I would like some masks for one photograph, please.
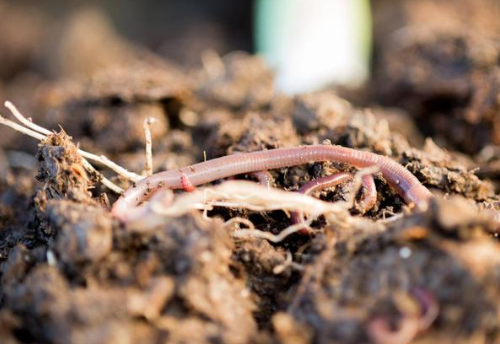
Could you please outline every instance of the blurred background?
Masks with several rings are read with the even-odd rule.
[[[330,87],[358,105],[395,107],[408,113],[425,136],[431,136],[444,146],[475,154],[490,144],[500,144],[499,94],[500,84],[499,62],[500,4],[498,0],[314,0],[237,1],[225,0],[152,0],[144,1],[120,0],[99,1],[29,0],[4,1],[0,1],[0,100],[10,99],[35,117],[44,115],[68,100],[67,94],[87,86],[75,86],[76,81],[89,80],[103,70],[118,66],[129,68],[139,61],[149,68],[156,66],[171,76],[176,73],[175,82],[161,81],[179,90],[181,82],[198,82],[192,73],[201,67],[214,77],[221,69],[221,57],[235,50],[262,55],[274,74],[272,83],[279,93],[295,94]],[[247,64],[241,68],[251,72]]]
[[[237,50],[262,54],[277,73],[278,88],[289,93],[302,92],[320,88],[330,84],[361,86],[368,78],[370,66],[372,71],[377,68],[377,59],[399,29],[419,27],[434,33],[445,30],[452,32],[457,29],[480,30],[479,34],[498,33],[498,0],[399,0],[318,0],[308,1],[298,0],[250,1],[211,0],[205,1],[186,0],[110,1],[19,0],[15,1],[0,1],[1,32],[0,37],[0,78],[6,83],[28,72],[34,72],[41,78],[57,78],[63,76],[87,75],[95,69],[119,62],[124,43],[137,45],[184,67],[192,67],[200,64],[202,53],[210,48],[221,55]],[[296,76],[302,71],[311,77]]]

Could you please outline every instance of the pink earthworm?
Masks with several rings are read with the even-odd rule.
[[[366,213],[374,207],[376,203],[377,199],[377,192],[375,182],[372,174],[368,174],[361,177],[361,182],[364,189],[363,193],[359,202],[359,209],[362,214]]]
[[[331,175],[313,180],[303,185],[297,192],[309,195],[315,192],[319,191],[339,185],[354,178],[353,174],[346,172],[341,172]],[[362,177],[362,182],[367,192],[363,193],[362,204],[362,212],[366,212],[373,207],[376,201],[376,193],[375,184],[372,175],[367,175]],[[304,221],[302,212],[291,212],[290,216],[292,225],[295,225]],[[308,227],[304,226],[304,229],[300,230],[299,233],[304,234],[310,233]]]
[[[181,172],[181,181],[182,189],[187,192],[193,192],[197,189],[192,184],[188,177],[187,177],[185,173]]]
[[[429,291],[425,289],[419,288],[415,288],[411,291],[411,295],[418,301],[422,310],[422,314],[419,320],[419,332],[422,332],[428,329],[434,322],[437,318],[439,314],[439,306],[438,302],[433,294]]]
[[[345,172],[341,172],[331,175],[313,180],[303,185],[297,192],[309,195],[315,192],[319,191],[339,185],[347,181],[354,179],[354,177],[351,173]],[[376,204],[377,193],[374,180],[372,175],[369,174],[362,177],[362,184],[365,190],[363,193],[360,205],[362,214],[368,211]],[[294,225],[304,221],[302,212],[291,212],[291,224]],[[305,234],[309,233],[309,230],[305,225],[303,230],[299,231],[301,234]]]
[[[373,342],[379,344],[407,344],[413,341],[417,335],[419,330],[419,319],[412,317],[405,317],[401,319],[397,329],[392,329],[387,319],[379,317],[370,321],[368,325],[368,334]]]
[[[268,171],[256,171],[258,172],[253,172],[252,175],[259,183],[260,184],[266,188],[271,188],[272,184],[273,177],[272,176]]]
[[[265,170],[263,171],[250,172],[249,175],[255,179],[256,179],[259,184],[268,189],[272,187],[273,176],[268,171]],[[231,176],[226,179],[228,180],[234,180],[238,179],[234,176]]]
[[[142,218],[143,212],[138,205],[147,200],[160,189],[182,189],[183,173],[193,186],[240,174],[280,168],[320,161],[330,161],[349,164],[358,168],[376,166],[386,180],[408,204],[413,204],[420,209],[426,209],[432,194],[415,176],[401,165],[389,158],[370,152],[357,150],[340,146],[322,145],[312,145],[289,148],[283,148],[225,156],[178,169],[160,172],[144,178],[124,192],[112,207],[112,214],[124,222]]]
[[[414,288],[410,293],[416,300],[419,304],[421,309],[421,316],[403,316],[397,329],[391,329],[388,320],[382,317],[378,317],[371,320],[368,325],[368,332],[371,338],[375,343],[392,344],[406,344],[411,342],[421,333],[427,330],[433,323],[439,315],[439,304],[432,293],[424,289],[418,288]]]

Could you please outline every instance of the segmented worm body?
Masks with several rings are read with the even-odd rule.
[[[316,192],[331,188],[353,179],[355,178],[351,173],[345,172],[341,172],[331,175],[313,180],[303,185],[297,192],[310,195]],[[361,179],[364,190],[362,197],[359,203],[361,212],[364,213],[370,210],[375,205],[377,197],[377,193],[374,180],[372,175],[369,174],[362,177]],[[290,216],[292,225],[298,224],[304,222],[303,214],[300,212],[291,212]],[[306,234],[310,232],[310,228],[304,225],[304,228],[299,233]]]
[[[187,192],[191,192],[195,191],[196,188],[192,184],[190,180],[185,173],[181,172],[181,185],[183,190]]]
[[[141,180],[123,194],[113,206],[112,213],[118,218],[125,222],[130,218],[134,217],[134,209],[162,188],[173,189],[185,189],[187,179],[192,186],[194,186],[240,174],[281,168],[321,161],[331,161],[348,164],[360,168],[376,166],[386,180],[408,204],[415,204],[417,208],[425,209],[432,195],[428,189],[420,183],[416,177],[401,165],[387,157],[369,152],[352,149],[340,146],[320,145],[313,145],[290,148],[283,148],[225,156],[174,170],[160,172]]]
[[[252,175],[262,186],[268,189],[272,187],[272,183],[273,179],[272,175],[267,171],[256,171],[258,172],[253,172]]]

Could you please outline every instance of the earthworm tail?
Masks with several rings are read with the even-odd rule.
[[[261,185],[268,189],[272,187],[272,183],[273,179],[272,175],[267,171],[256,171],[258,172],[253,172],[252,175]]]
[[[377,199],[377,192],[375,183],[373,175],[369,174],[362,177],[362,184],[364,188],[364,191],[362,195],[361,199],[359,203],[359,209],[362,214],[367,212],[375,206]]]
[[[339,185],[349,180],[353,179],[352,173],[343,172],[339,172],[341,173],[336,173],[330,176],[315,179],[303,185],[297,192],[309,195],[315,192]],[[291,212],[290,216],[291,220],[291,224],[294,225],[303,222],[303,216],[302,212]],[[307,226],[303,226],[305,227],[298,232],[302,234],[306,234],[310,231]]]
[[[339,185],[354,178],[354,176],[350,173],[344,172],[340,172],[332,175],[313,180],[303,185],[298,191],[298,192],[309,195],[315,192]],[[360,204],[362,213],[364,213],[372,208],[376,202],[377,194],[374,180],[372,175],[369,174],[362,177],[362,184],[365,190],[364,190]],[[303,214],[300,212],[291,212],[291,224],[294,225],[303,222]],[[299,233],[306,234],[310,230],[305,226],[303,230]]]

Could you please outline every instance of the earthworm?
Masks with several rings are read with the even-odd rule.
[[[136,219],[143,214],[137,206],[147,200],[160,189],[164,188],[175,189],[182,189],[183,173],[190,182],[194,186],[235,175],[292,166],[320,161],[330,161],[349,164],[358,168],[376,166],[386,180],[408,204],[413,204],[420,209],[426,209],[432,194],[415,176],[401,165],[389,158],[370,152],[357,150],[340,146],[320,145],[312,145],[289,148],[283,148],[224,156],[178,169],[160,172],[144,178],[124,192],[120,198],[114,204],[112,210],[113,215],[125,222],[132,219]]]
[[[190,180],[185,173],[181,172],[181,185],[183,190],[187,192],[191,192],[195,191],[196,188],[192,184]]]
[[[425,289],[419,288],[415,288],[411,291],[411,295],[418,301],[422,310],[422,314],[419,323],[419,332],[423,332],[429,328],[439,315],[439,306],[438,302],[433,294],[429,291]]]
[[[353,174],[346,172],[341,172],[331,175],[313,180],[303,185],[297,192],[309,195],[315,192],[339,185],[354,178]],[[362,184],[365,190],[360,203],[361,212],[364,213],[372,208],[375,205],[377,196],[373,175],[369,174],[362,177]],[[303,222],[303,214],[300,212],[291,212],[291,224],[294,225]],[[299,232],[306,235],[309,231],[308,227],[304,226],[304,229]]]
[[[255,179],[256,179],[259,184],[268,189],[272,187],[273,176],[268,171],[265,170],[263,171],[250,172],[249,175]],[[230,176],[229,178],[228,176],[228,180],[236,180],[236,176]]]
[[[361,180],[362,182],[362,186],[364,187],[364,191],[361,197],[359,204],[359,211],[363,214],[367,212],[375,206],[377,199],[377,192],[375,183],[373,175],[369,174],[363,176]]]
[[[415,337],[429,328],[439,315],[439,304],[432,293],[422,288],[414,288],[410,294],[419,304],[421,309],[421,313],[420,317],[412,316],[403,316],[397,329],[393,330],[391,329],[387,319],[380,317],[371,320],[368,326],[368,332],[372,340],[377,343],[390,344],[406,344],[412,342]]]
[[[252,175],[260,184],[266,188],[271,188],[272,184],[273,177],[272,176],[268,171],[255,171],[257,172],[253,172]]]
[[[397,329],[392,329],[387,319],[383,318],[376,318],[370,321],[368,325],[368,333],[373,342],[379,344],[407,344],[413,341],[419,330],[419,320],[414,317],[405,317],[401,319]]]

